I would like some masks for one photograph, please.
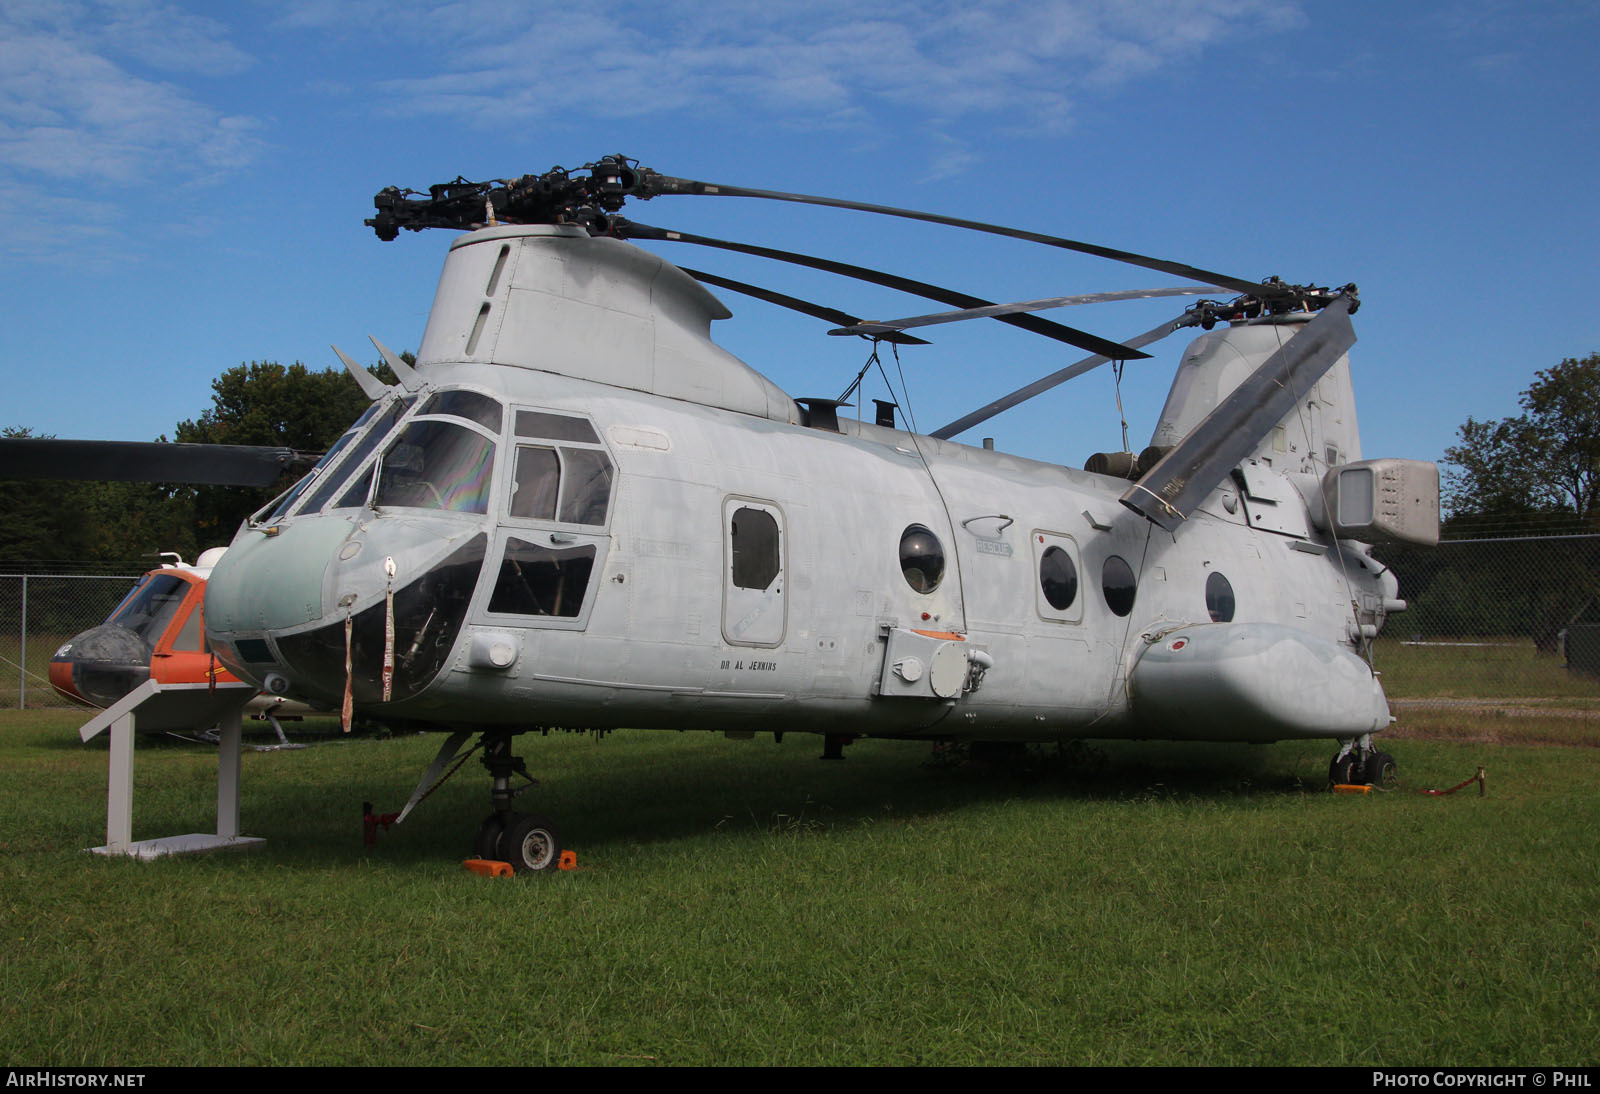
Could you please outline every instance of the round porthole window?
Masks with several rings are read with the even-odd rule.
[[[1075,567],[1068,552],[1061,547],[1052,545],[1044,551],[1040,560],[1040,579],[1043,595],[1052,608],[1061,611],[1068,609],[1075,600],[1078,587],[1078,578]]]
[[[1136,594],[1136,582],[1134,574],[1128,563],[1119,556],[1112,555],[1107,558],[1102,568],[1102,584],[1105,603],[1116,616],[1128,616],[1133,608]]]
[[[1214,571],[1207,576],[1205,587],[1205,597],[1206,605],[1211,621],[1218,623],[1232,621],[1235,610],[1235,595],[1230,583],[1222,573]]]
[[[936,589],[942,578],[944,567],[944,554],[941,544],[932,531],[920,524],[913,524],[905,529],[900,540],[899,557],[902,574],[913,590],[920,593],[929,593]]]

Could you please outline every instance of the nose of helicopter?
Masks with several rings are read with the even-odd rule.
[[[52,659],[49,670],[50,683],[59,694],[103,707],[112,705],[150,677],[152,648],[141,636],[122,626],[111,624],[102,624],[78,634],[58,649]]]
[[[209,629],[216,632],[282,631],[320,620],[325,611],[325,586],[328,569],[356,528],[349,520],[319,516],[266,530],[243,529],[213,571],[206,585],[206,614]]]
[[[283,525],[273,536],[254,529],[243,530],[207,583],[206,619],[217,655],[236,674],[262,684],[275,675],[283,679],[270,690],[322,702],[337,703],[345,688],[347,654],[355,699],[366,704],[385,701],[382,678],[387,660],[392,672],[388,700],[401,701],[421,691],[444,665],[462,625],[483,560],[487,536],[458,522],[423,518],[351,520],[341,516],[319,516]]]

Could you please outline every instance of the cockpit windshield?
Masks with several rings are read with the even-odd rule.
[[[502,421],[502,406],[491,397],[470,390],[458,389],[440,392],[434,395],[427,401],[419,412],[420,416],[449,415],[475,422],[496,435],[500,432]]]
[[[258,514],[252,519],[271,523],[291,513],[312,514],[330,506],[335,509],[381,504],[486,514],[495,443],[477,428],[465,428],[446,419],[468,422],[497,437],[505,419],[502,405],[490,396],[466,389],[451,389],[430,394],[415,417],[375,463],[370,463],[373,453],[384,447],[415,405],[416,397],[383,399],[371,405],[354,426],[343,435],[307,476],[273,504],[269,515]],[[374,468],[378,482],[373,491]]]
[[[270,514],[263,518],[259,512],[252,517],[253,521],[260,523],[271,523],[284,516],[305,491],[327,470],[355,435],[354,430],[343,435],[323,456],[307,475],[300,479],[291,489],[275,506]]]
[[[181,605],[189,589],[188,583],[175,576],[158,574],[145,576],[107,621],[137,634],[150,646],[154,646]]]
[[[312,513],[321,509],[347,477],[350,470],[360,467],[376,447],[387,437],[414,402],[411,398],[393,402],[359,439],[353,447],[349,458],[343,463],[339,474],[330,474],[301,509],[303,513]],[[362,489],[358,498],[348,504],[359,505],[364,501],[366,491]],[[339,505],[347,504],[342,498]]]
[[[329,472],[343,451],[378,410],[379,404],[374,403],[367,408],[350,429],[346,431],[322,457],[313,468],[273,505],[270,515],[263,518],[259,512],[251,517],[253,522],[270,523],[286,515],[305,491],[322,476]]]
[[[418,419],[407,425],[382,458],[373,503],[377,507],[391,506],[423,508],[481,514],[487,512],[495,444],[474,430],[439,419]]]

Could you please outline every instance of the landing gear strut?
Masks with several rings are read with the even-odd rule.
[[[483,763],[491,775],[491,797],[494,811],[480,824],[474,843],[476,857],[508,862],[516,872],[550,870],[558,865],[562,848],[559,834],[546,818],[538,815],[518,813],[511,808],[515,798],[538,783],[527,774],[525,761],[511,753],[512,734],[485,735]],[[525,780],[526,785],[512,787],[513,777]]]
[[[1341,749],[1330,763],[1329,778],[1330,786],[1345,785],[1369,785],[1384,788],[1398,784],[1397,765],[1391,754],[1377,750],[1368,734],[1359,738],[1343,741]]]

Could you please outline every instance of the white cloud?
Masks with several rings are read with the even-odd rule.
[[[94,201],[42,187],[24,184],[0,176],[0,234],[7,257],[21,261],[68,262],[78,268],[102,268],[116,259],[121,252],[117,229],[118,210],[112,203]]]
[[[119,55],[164,71],[214,76],[231,75],[249,68],[254,60],[228,40],[226,27],[213,19],[184,11],[174,5],[150,3],[146,0],[100,0],[101,17],[94,37],[105,48]]]
[[[933,140],[936,150],[928,169],[923,176],[923,182],[932,182],[961,175],[978,162],[979,158],[966,143],[944,134],[935,134]]]
[[[825,0],[701,0],[691,5],[654,0],[587,0],[583,5],[506,5],[500,0],[291,0],[272,9],[219,9],[207,16],[166,0],[0,0],[0,182],[51,188],[70,182],[84,198],[113,197],[118,186],[205,184],[257,159],[264,121],[226,103],[230,88],[214,78],[244,71],[254,60],[235,43],[244,15],[267,13],[267,49],[392,53],[407,76],[374,80],[358,64],[341,71],[341,83],[397,118],[432,117],[483,130],[576,117],[596,120],[688,115],[717,126],[750,117],[775,128],[827,130],[870,137],[911,127],[932,141],[931,177],[960,173],[976,159],[957,134],[980,126],[1034,134],[1060,133],[1122,86],[1189,62],[1220,44],[1296,28],[1305,21],[1297,5],[1280,0]]]
[[[432,51],[432,70],[382,86],[386,109],[398,115],[448,116],[472,127],[537,122],[580,112],[591,119],[689,113],[709,121],[753,113],[766,125],[873,133],[888,125],[916,125],[940,150],[927,170],[933,179],[958,174],[976,159],[964,142],[948,135],[979,124],[1036,136],[1066,132],[1087,106],[1128,84],[1192,61],[1213,45],[1300,28],[1306,20],[1297,5],[1276,0],[892,0],[770,0],[759,7],[744,0],[704,0],[691,6],[606,0],[514,18],[497,0],[391,6],[363,26],[367,0],[334,11],[318,0],[319,25],[328,32],[425,37]],[[308,5],[293,14],[302,23],[314,17]]]
[[[937,135],[980,124],[1034,135],[1063,133],[1091,105],[1130,83],[1192,61],[1214,46],[1297,29],[1307,22],[1297,3],[1284,0],[769,0],[700,0],[690,5],[654,0],[588,0],[582,5],[516,7],[492,0],[297,0],[277,10],[276,27],[379,49],[404,50],[421,61],[408,76],[384,81],[374,89],[384,111],[398,117],[437,117],[484,129],[580,116],[595,120],[688,114],[716,125],[752,115],[769,127],[872,133],[907,124]],[[934,175],[958,171],[969,155],[955,142],[935,137],[944,144]]]
[[[433,69],[382,85],[388,110],[401,114],[446,115],[484,126],[554,117],[579,108],[592,117],[635,116],[691,109],[709,117],[755,107],[784,123],[869,124],[883,108],[910,109],[939,122],[988,115],[1053,130],[1069,124],[1076,100],[1192,59],[1219,42],[1295,29],[1306,22],[1297,5],[1276,0],[1019,0],[984,3],[961,0],[863,3],[856,0],[704,0],[691,6],[610,0],[519,13],[496,0],[458,0],[448,3],[319,0],[294,5],[279,14],[280,26],[429,43]]]
[[[39,14],[22,4],[0,9],[0,151],[6,164],[42,174],[65,178],[106,177],[126,183],[157,171],[182,173],[182,164],[190,157],[209,168],[248,160],[252,146],[248,119],[226,116],[175,84],[138,75],[109,57],[108,39],[121,51],[132,50],[156,18],[171,18],[175,49],[192,37],[213,47],[188,51],[189,64],[209,69],[239,63],[227,47],[204,37],[196,22],[144,5],[116,3],[85,12],[80,5],[65,5]],[[62,16],[79,14],[86,30],[62,24]],[[143,58],[152,67],[163,67],[167,60],[160,51]]]
[[[258,153],[257,119],[221,111],[166,75],[211,76],[234,73],[251,64],[251,59],[227,40],[224,28],[213,20],[148,0],[5,0],[0,5],[0,188],[51,195],[71,190],[76,200],[46,199],[57,214],[53,232],[43,236],[10,225],[5,248],[14,254],[36,252],[50,239],[113,240],[115,223],[98,215],[119,188],[158,180],[166,185],[193,183],[244,165]]]
[[[0,44],[0,144],[5,162],[45,175],[65,178],[102,177],[125,182],[179,166],[187,155],[215,167],[225,150],[237,157],[246,154],[239,121],[226,119],[171,84],[140,78],[73,42],[23,34],[7,36]],[[218,126],[225,128],[225,139],[219,141]]]

